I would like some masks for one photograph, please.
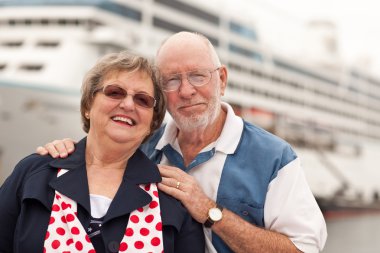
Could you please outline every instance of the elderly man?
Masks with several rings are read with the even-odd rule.
[[[230,105],[221,101],[227,85],[227,68],[221,64],[214,48],[206,37],[188,32],[181,32],[173,35],[164,42],[158,51],[156,58],[156,63],[163,77],[162,83],[168,102],[168,110],[173,119],[155,133],[141,148],[151,159],[161,164],[160,171],[163,178],[160,189],[180,200],[195,220],[203,224],[207,243],[206,252],[318,252],[322,250],[327,236],[325,221],[305,179],[299,159],[288,143],[258,127],[246,122],[234,114]],[[45,148],[39,147],[38,151],[42,154],[49,152],[55,156],[65,156],[74,149],[72,141],[68,139],[47,144]]]

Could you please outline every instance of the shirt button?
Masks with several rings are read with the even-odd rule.
[[[242,214],[245,216],[246,216],[250,213],[249,212],[245,210],[241,212],[243,213]]]

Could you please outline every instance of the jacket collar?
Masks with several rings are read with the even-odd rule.
[[[161,177],[158,170],[157,165],[147,158],[143,152],[138,148],[135,153],[131,156],[128,162],[124,175],[124,179],[128,179],[137,184],[149,183],[154,182],[161,182]],[[86,165],[85,164],[85,160],[86,142],[87,138],[84,138],[76,144],[75,151],[71,155],[64,159],[57,159],[50,162],[50,166],[57,168],[61,168],[69,170],[84,169]]]
[[[123,180],[118,190],[106,216],[104,222],[113,218],[129,213],[134,210],[147,204],[151,201],[150,195],[140,188],[139,184],[153,183],[162,181],[156,164],[151,161],[138,149],[129,159],[128,164],[124,173]],[[75,201],[85,209],[90,214],[90,206],[88,185],[85,160],[86,138],[83,138],[76,146],[75,152],[65,159],[57,159],[49,163],[51,167],[66,169],[69,171],[62,176],[52,179],[49,185],[54,189]]]

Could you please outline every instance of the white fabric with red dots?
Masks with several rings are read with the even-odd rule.
[[[71,199],[63,195],[56,191],[53,203],[51,215],[45,239],[44,248],[44,252],[48,253],[55,252],[77,252],[96,253],[89,237],[76,215],[77,209],[77,203]],[[139,185],[140,187],[150,194],[152,200],[149,204],[134,211],[130,215],[127,227],[122,240],[119,246],[119,252],[125,253],[138,252],[163,252],[162,225],[158,193],[156,184]],[[58,173],[58,177],[68,171],[61,168]]]

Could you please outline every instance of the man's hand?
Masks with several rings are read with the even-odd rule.
[[[158,184],[158,188],[164,192],[172,196],[181,201],[181,202],[189,212],[194,219],[201,223],[205,222],[208,216],[208,210],[216,205],[214,201],[207,197],[194,178],[185,172],[178,168],[170,166],[164,165],[158,165],[162,178],[162,182]]]
[[[64,138],[66,139],[59,140],[55,140],[42,146],[37,147],[36,152],[41,155],[46,155],[48,154],[53,157],[56,158],[60,157],[61,158],[65,158],[75,150],[74,144],[76,143],[75,141],[69,138]]]

